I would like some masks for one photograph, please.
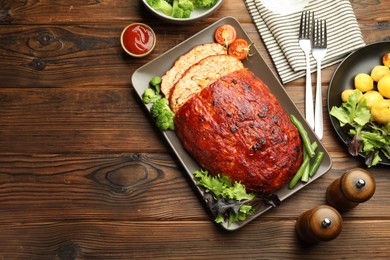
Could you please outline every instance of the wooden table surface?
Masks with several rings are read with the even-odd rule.
[[[274,70],[273,64],[247,11],[243,1],[226,0],[221,8],[211,17],[195,24],[179,26],[162,22],[151,15],[139,1],[121,0],[91,1],[0,1],[0,259],[158,259],[162,258],[183,259],[213,259],[360,258],[390,258],[390,172],[388,166],[369,169],[378,183],[374,198],[343,214],[343,230],[339,237],[332,241],[309,246],[298,241],[294,229],[296,219],[302,212],[325,202],[324,194],[328,185],[349,168],[365,166],[360,159],[350,157],[332,129],[328,114],[324,112],[325,122],[325,133],[323,143],[332,156],[333,164],[329,172],[287,200],[280,206],[265,213],[238,231],[226,232],[213,223],[211,216],[200,200],[178,160],[153,124],[137,99],[131,83],[131,75],[138,68],[224,16],[236,16],[255,44],[270,67]],[[353,0],[352,4],[366,43],[374,43],[390,35],[390,12],[388,0],[369,1]],[[122,29],[131,22],[145,22],[156,30],[158,41],[155,51],[146,58],[134,59],[124,54],[120,46],[119,37]],[[304,108],[304,77],[285,85],[286,90],[302,112]],[[323,90],[325,94],[336,65],[323,70]]]

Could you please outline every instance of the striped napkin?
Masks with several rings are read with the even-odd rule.
[[[349,53],[365,45],[361,32],[351,5],[349,0],[244,0],[249,13],[269,52],[282,82],[286,83],[306,75],[305,67],[306,65],[304,53],[299,46],[298,41],[300,18],[302,11],[314,11],[314,15],[316,19],[326,19],[327,23],[328,47],[327,54],[322,64],[322,68],[326,67],[339,62]],[[316,64],[314,59],[311,55],[311,66],[312,72],[316,70]]]

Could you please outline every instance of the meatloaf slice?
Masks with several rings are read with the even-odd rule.
[[[167,99],[169,99],[170,92],[175,83],[179,80],[184,72],[191,66],[207,56],[219,54],[227,54],[225,47],[217,43],[207,43],[205,44],[199,45],[195,47],[185,54],[180,57],[175,63],[172,68],[165,73],[162,77],[162,81],[160,87],[162,92]]]
[[[260,79],[247,69],[241,69],[225,76],[211,84],[189,100],[178,110],[174,117],[176,133],[185,148],[200,165],[204,169],[208,170],[210,174],[214,175],[218,174],[229,177],[234,181],[242,182],[249,191],[264,194],[270,194],[287,183],[297,171],[302,162],[302,146],[300,136],[296,128],[290,120],[289,116],[269,89]]]
[[[176,83],[172,89],[169,100],[172,111],[176,113],[181,106],[189,99],[211,83],[219,78],[243,67],[243,65],[241,61],[234,57],[226,54],[222,54],[218,55],[209,56],[203,59],[196,64],[191,66]]]

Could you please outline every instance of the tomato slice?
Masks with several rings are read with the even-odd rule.
[[[225,25],[222,25],[216,29],[214,37],[217,42],[218,43],[222,45],[228,46],[230,44],[235,40],[237,36],[236,29],[232,26],[228,24],[223,24]]]
[[[229,46],[228,50],[228,54],[237,58],[241,60],[245,59],[248,56],[249,52],[249,45],[247,41],[243,39],[236,39],[236,40],[232,42]]]

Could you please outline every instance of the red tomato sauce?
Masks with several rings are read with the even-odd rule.
[[[132,53],[138,55],[143,54],[147,52],[152,48],[153,48],[154,38],[153,32],[147,27],[141,24],[134,24],[130,26],[129,26],[124,33],[123,38],[123,42],[126,49]]]

